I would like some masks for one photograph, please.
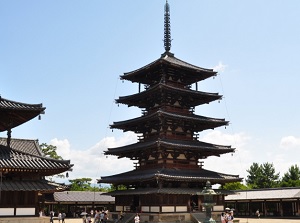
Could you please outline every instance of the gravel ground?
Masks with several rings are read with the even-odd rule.
[[[253,218],[235,218],[236,220],[240,220],[240,223],[300,223],[300,218],[298,219],[283,219],[265,218],[259,218],[261,219]],[[65,223],[82,223],[82,219],[80,218],[76,218],[74,219],[67,219],[66,218]],[[58,220],[54,220],[54,223],[58,223]]]

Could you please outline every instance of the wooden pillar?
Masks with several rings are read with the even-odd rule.
[[[283,216],[283,207],[282,200],[281,198],[279,205],[280,216]]]

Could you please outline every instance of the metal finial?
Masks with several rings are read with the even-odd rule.
[[[168,3],[168,0],[166,0],[165,8],[164,19],[164,43],[165,51],[168,52],[170,51],[171,45],[171,36],[170,19],[170,7]]]

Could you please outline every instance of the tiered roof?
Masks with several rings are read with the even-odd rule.
[[[201,131],[208,129],[213,129],[221,126],[229,124],[225,119],[219,119],[196,115],[190,114],[185,115],[183,114],[179,114],[168,112],[162,110],[158,110],[157,112],[147,115],[141,117],[119,122],[115,122],[111,126],[111,128],[123,129],[123,131],[133,131],[137,133],[144,132],[142,131],[150,125],[153,126],[160,125],[161,120],[164,119],[172,120],[175,122],[187,123],[185,124],[190,127],[190,129],[196,132]]]
[[[126,73],[120,77],[121,79],[144,84],[150,84],[154,81],[159,82],[161,78],[160,74],[156,71],[163,69],[164,66],[173,71],[179,76],[184,83],[189,84],[204,80],[217,75],[217,72],[213,71],[213,69],[207,69],[190,64],[175,57],[169,53],[164,53],[160,58],[149,64],[139,69]]]
[[[142,169],[144,170],[138,169],[123,173],[105,177],[101,177],[101,183],[128,184],[134,181],[141,182],[157,181],[182,182],[190,182],[201,183],[201,182],[205,184],[206,181],[210,181],[212,184],[219,183],[236,182],[238,178],[238,175],[233,175],[225,174],[207,170],[202,168],[197,170],[191,169],[192,170],[187,169],[167,168],[154,168],[152,169]]]
[[[162,149],[175,149],[181,151],[183,153],[187,153],[190,151],[197,154],[201,158],[211,156],[219,156],[227,153],[234,152],[234,149],[230,146],[226,146],[207,143],[195,140],[191,141],[182,140],[166,139],[158,139],[149,141],[136,143],[120,147],[114,148],[109,148],[105,151],[105,155],[115,155],[119,158],[126,157],[134,158],[139,156],[142,152],[149,152],[150,154],[156,150],[153,150],[159,147]]]
[[[145,91],[135,94],[127,96],[120,97],[115,101],[118,103],[126,104],[129,106],[137,106],[140,108],[145,108],[154,103],[154,99],[157,100],[162,100],[162,95],[164,94],[175,99],[184,98],[183,100],[187,107],[192,107],[203,104],[211,102],[217,100],[219,100],[223,97],[217,93],[210,93],[206,92],[196,91],[189,89],[180,88],[162,83],[159,83],[153,87],[152,87]]]

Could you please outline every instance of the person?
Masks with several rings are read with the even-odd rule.
[[[66,215],[63,211],[62,216],[62,223],[65,223],[65,219]]]
[[[99,223],[100,221],[100,217],[99,212],[100,211],[96,210],[94,218],[94,223]]]
[[[62,215],[59,211],[58,215],[58,219],[59,223],[60,223],[62,219]]]
[[[50,223],[53,223],[54,212],[52,210],[50,213]]]
[[[191,206],[192,210],[191,208],[192,212],[196,209],[196,205],[195,201],[191,201]]]
[[[122,210],[120,213],[120,219],[121,221],[124,217],[124,213],[125,214]]]
[[[256,212],[257,217],[260,218],[260,215],[259,208]]]
[[[87,223],[91,223],[92,222],[91,217],[91,215],[87,215],[87,221],[86,219]]]
[[[91,217],[94,217],[94,210],[92,210],[90,211]]]
[[[104,213],[103,223],[106,223],[108,219],[108,211],[107,209]]]
[[[228,214],[226,218],[226,222],[229,223],[233,223],[234,216],[233,218],[232,212],[228,212]]]
[[[138,212],[134,218],[134,222],[136,223],[139,223],[140,221],[140,219],[138,214]]]
[[[82,221],[84,222],[82,223],[87,223],[87,219],[86,215],[83,215]]]
[[[104,217],[105,215],[103,209],[100,215],[100,221],[101,223],[104,222]]]
[[[226,217],[224,212],[222,212],[221,215],[221,223],[226,223]]]

